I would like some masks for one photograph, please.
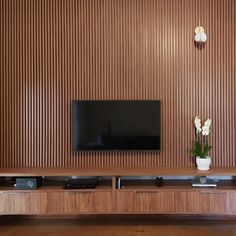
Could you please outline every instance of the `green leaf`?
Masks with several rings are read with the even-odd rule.
[[[202,156],[202,147],[200,142],[199,141],[195,141],[194,146],[194,147],[191,151],[191,153],[195,156]]]
[[[203,151],[203,156],[206,156],[204,157],[208,156],[209,151],[212,149],[212,146],[210,146],[207,144],[206,144]]]
[[[196,157],[197,156],[201,156],[199,157],[203,158],[207,157],[209,152],[212,148],[212,146],[209,146],[207,142],[205,146],[201,144],[199,140],[198,140],[194,142],[194,146],[192,150],[190,150],[191,154]]]

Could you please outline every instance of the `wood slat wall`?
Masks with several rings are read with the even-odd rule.
[[[235,150],[236,146],[236,119],[235,115],[236,89],[235,75],[236,55],[236,0],[0,0],[0,167],[7,167],[78,167],[122,166],[127,167],[184,167],[195,166],[189,153],[194,137],[193,117],[197,114],[204,118],[211,117],[213,122],[210,142],[213,146],[213,166],[221,167],[236,166]],[[70,125],[70,105],[72,99],[114,100],[135,99],[162,99],[161,118],[162,123],[161,154],[149,152],[105,152],[94,152],[73,154],[71,148]],[[194,30],[200,20],[206,31],[209,40],[201,51],[193,45]]]

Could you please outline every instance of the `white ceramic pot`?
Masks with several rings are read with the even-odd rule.
[[[196,156],[197,169],[203,171],[209,170],[211,162],[211,157],[201,158],[198,156],[197,158]]]

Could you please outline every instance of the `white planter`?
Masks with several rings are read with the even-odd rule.
[[[202,158],[198,157],[196,157],[197,169],[203,171],[209,170],[211,162],[211,157]]]

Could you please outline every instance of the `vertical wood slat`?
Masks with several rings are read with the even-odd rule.
[[[51,1],[41,0],[1,0],[0,5],[0,152],[0,167],[28,167],[91,166],[130,166],[171,166],[178,167],[195,165],[188,152],[194,138],[193,117],[198,114],[204,118],[211,117],[213,121],[212,132],[210,138],[213,148],[213,166],[236,166],[235,152],[236,128],[235,108],[236,96],[235,71],[236,55],[235,36],[236,4],[234,0],[199,0],[152,0],[148,1],[136,0],[70,0]],[[70,119],[70,103],[72,99],[104,100],[147,99],[162,99],[162,123],[161,154],[149,152],[123,152],[117,153],[85,152],[73,154],[71,150]],[[209,40],[201,51],[194,46],[193,34],[199,18],[206,31]]]

